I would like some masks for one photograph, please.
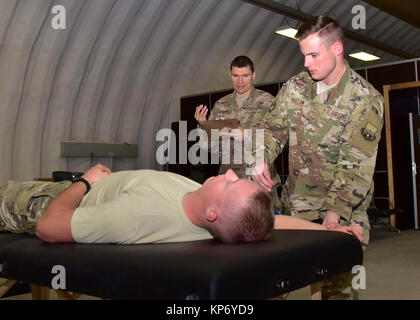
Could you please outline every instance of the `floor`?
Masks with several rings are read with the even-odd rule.
[[[382,229],[373,229],[371,233],[372,238],[364,256],[364,262],[366,281],[366,288],[358,290],[360,300],[420,300],[420,231],[412,230],[403,231],[399,234]],[[309,287],[290,293],[287,300],[305,300],[309,299]]]
[[[403,231],[399,234],[394,232],[390,232],[384,227],[374,227],[371,233],[371,240],[369,245],[365,252],[364,260],[366,288],[358,290],[360,300],[420,300],[420,231],[412,230]],[[287,300],[310,300],[310,290],[308,286],[299,290],[292,292],[287,296]],[[1,299],[0,300],[26,300],[31,299],[31,295],[27,293]],[[99,298],[83,295],[78,300],[95,300]],[[50,291],[50,299],[58,299],[57,295],[54,291]],[[0,284],[5,280],[0,279]],[[360,280],[358,283],[363,284]],[[359,273],[355,275],[363,275]]]

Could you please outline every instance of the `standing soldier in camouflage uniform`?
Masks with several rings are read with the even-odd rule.
[[[247,129],[254,128],[265,116],[274,101],[274,97],[270,93],[260,90],[254,88],[253,84],[256,74],[252,60],[245,56],[238,56],[231,62],[230,69],[230,78],[235,91],[223,97],[216,102],[211,112],[208,120],[239,119],[238,128]],[[219,175],[224,173],[229,169],[233,169],[239,178],[246,178],[246,170],[250,165],[244,162],[245,156],[243,154],[241,164],[234,163],[234,158],[235,146],[234,139],[230,139],[230,148],[229,163],[222,162],[219,171]],[[201,125],[206,120],[206,116],[208,111],[207,106],[200,105],[196,107],[195,118]],[[275,187],[271,193],[273,205],[277,208],[278,197]],[[270,169],[273,178],[276,182],[276,184],[280,182],[280,178],[277,173],[273,165]],[[219,158],[223,160],[223,147],[219,146],[220,151]],[[230,132],[234,135],[235,129]],[[240,152],[244,153],[241,147]]]
[[[282,199],[291,215],[307,220],[322,222],[328,229],[336,229],[339,225],[360,224],[364,230],[364,248],[368,244],[370,226],[366,210],[370,204],[373,193],[373,177],[379,140],[383,123],[383,97],[365,80],[353,70],[343,56],[343,31],[335,21],[327,17],[319,16],[311,19],[300,28],[296,36],[300,43],[300,49],[305,57],[305,66],[308,70],[293,77],[282,87],[268,115],[262,125],[265,130],[265,157],[267,163],[271,163],[282,150],[285,144],[289,141],[289,176],[282,194]],[[263,173],[253,176],[254,180],[269,191],[273,183],[265,164]]]

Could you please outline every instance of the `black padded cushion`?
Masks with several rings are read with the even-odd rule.
[[[5,232],[0,232],[0,250],[1,250],[12,243],[16,241],[19,241],[26,238],[34,238],[30,235],[26,234],[16,234]]]
[[[361,245],[355,237],[340,232],[287,230],[275,230],[269,241],[245,244],[224,244],[214,240],[183,243],[132,245],[90,244],[51,244],[45,243],[35,237],[24,236],[7,244],[1,239],[8,235],[0,234],[0,263],[3,267],[0,277],[19,280],[50,287],[53,277],[52,268],[56,265],[64,265],[66,272],[66,290],[110,299],[265,299],[277,296],[283,293],[298,289],[332,276],[351,271],[353,266],[362,264],[363,256]]]

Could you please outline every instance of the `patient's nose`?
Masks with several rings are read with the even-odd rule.
[[[235,172],[231,169],[230,169],[228,170],[227,170],[225,174],[225,178],[229,180],[235,181],[239,179]]]

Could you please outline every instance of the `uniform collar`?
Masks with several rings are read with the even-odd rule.
[[[345,89],[346,85],[349,81],[350,77],[350,67],[347,61],[345,60],[344,59],[344,64],[346,69],[342,77],[336,86],[330,89],[329,91],[328,98],[326,102],[328,104],[333,104],[337,97],[341,96]]]
[[[325,102],[328,103],[336,97],[343,91],[345,86],[348,82],[350,78],[350,67],[346,59],[343,60],[346,69],[342,77],[336,86],[329,90],[329,96],[328,101]],[[317,85],[318,81],[314,81],[310,76],[308,72],[306,72],[306,74],[308,78],[309,84],[304,90],[303,94],[308,97],[312,100],[314,100],[317,94]]]
[[[245,105],[253,105],[255,100],[255,92],[256,90],[254,86],[252,86],[251,89],[250,95],[245,99],[244,104]],[[231,105],[233,105],[237,108],[239,108],[236,102],[235,93],[235,91],[234,91],[231,96]]]

